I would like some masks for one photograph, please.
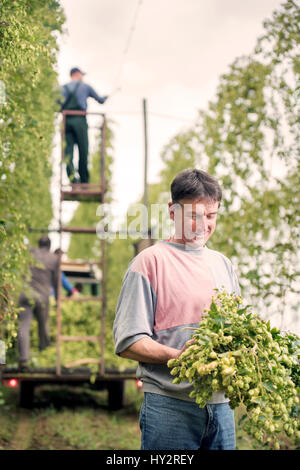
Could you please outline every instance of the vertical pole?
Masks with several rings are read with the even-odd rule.
[[[148,143],[147,122],[147,102],[145,98],[143,100],[143,111],[144,133],[144,204],[148,210],[148,156]]]
[[[61,376],[61,253],[59,253],[59,262],[57,292],[57,347],[56,370],[56,374]],[[65,114],[63,114],[61,134],[61,150],[60,173],[60,193],[59,216],[59,246],[62,250],[62,182],[63,164],[65,153],[65,136],[66,118]]]
[[[104,192],[106,183],[105,178],[105,149],[106,129],[106,118],[104,114],[103,116],[103,120],[101,128],[101,138],[100,159],[100,180],[102,195],[102,199],[104,202]]]
[[[100,339],[100,375],[104,376],[105,369],[104,360],[105,338],[105,327],[106,305],[106,241],[103,237],[101,240],[101,267],[102,271],[101,288],[101,300],[102,308],[100,326],[101,330]],[[102,192],[102,203],[104,204],[105,200],[104,199],[106,185],[105,176],[105,158],[106,136],[106,119],[104,114],[101,130],[101,137],[100,160],[100,172]]]
[[[56,373],[59,377],[61,374],[61,253],[58,254],[59,258],[59,267],[58,271],[57,288],[57,297],[56,301],[57,305],[57,352],[56,369]]]

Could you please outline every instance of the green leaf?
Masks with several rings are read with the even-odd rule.
[[[199,335],[199,337],[197,334],[197,342],[198,342],[203,345],[205,345],[211,342],[211,338],[208,336],[203,335]]]
[[[216,314],[218,314],[217,306],[216,305],[214,301],[212,301],[210,307],[210,311]]]
[[[266,421],[266,417],[263,415],[259,415],[258,420],[262,422],[265,422]]]
[[[244,307],[243,308],[238,310],[237,313],[241,315],[245,313],[251,305],[248,305]],[[250,316],[251,318],[251,314],[249,314]]]
[[[273,336],[278,335],[280,334],[280,330],[274,327],[274,328],[271,329],[271,333]]]
[[[245,414],[239,419],[238,423],[239,427],[242,423],[243,422],[244,422],[247,417],[247,415]]]
[[[224,326],[226,319],[224,317],[218,316],[219,317],[214,317],[215,323],[220,327]]]
[[[263,385],[265,389],[271,392],[276,391],[277,388],[270,382],[263,382]]]
[[[242,375],[248,375],[248,370],[245,368],[241,367],[240,369],[239,367],[239,374]]]
[[[253,403],[260,404],[258,405],[264,406],[266,405],[266,401],[261,398],[255,398],[254,400],[253,398]]]

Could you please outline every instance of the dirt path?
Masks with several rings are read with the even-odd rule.
[[[17,416],[18,422],[18,426],[14,437],[10,443],[9,448],[12,450],[25,450],[29,448],[34,431],[36,418],[32,416],[32,412],[26,410],[20,409]]]

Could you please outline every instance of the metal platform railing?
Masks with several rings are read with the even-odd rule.
[[[101,113],[72,110],[62,110],[61,146],[60,181],[59,227],[57,231],[59,232],[59,247],[62,248],[62,233],[67,232],[75,234],[80,233],[85,233],[96,234],[96,229],[92,227],[66,227],[62,225],[63,204],[68,201],[95,202],[104,203],[107,186],[105,178],[105,152],[106,130],[106,119],[105,114]],[[59,258],[59,270],[57,290],[57,348],[56,375],[61,376],[61,346],[63,341],[88,341],[99,342],[100,346],[100,359],[91,358],[79,359],[80,363],[99,363],[99,375],[103,376],[105,372],[104,355],[106,301],[106,240],[101,238],[101,259],[98,261],[102,271],[101,282],[101,297],[81,297],[71,298],[62,296],[61,275],[62,256],[60,251]],[[73,116],[75,115],[94,115],[102,117],[102,123],[100,127],[101,136],[100,157],[100,166],[99,183],[88,184],[86,183],[63,185],[63,163],[65,159],[65,150],[66,122],[67,116]],[[70,300],[79,302],[92,301],[99,302],[100,306],[99,310],[100,336],[72,336],[62,335],[62,303]]]

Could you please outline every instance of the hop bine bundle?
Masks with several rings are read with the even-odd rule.
[[[283,432],[298,442],[300,437],[299,420],[299,400],[298,396],[300,383],[299,374],[300,338],[292,333],[284,333],[276,328],[271,329],[270,322],[263,321],[258,314],[252,312],[249,305],[243,307],[241,298],[235,295],[217,291],[213,299],[209,310],[204,313],[202,320],[197,328],[191,328],[194,332],[188,346],[179,357],[168,361],[168,365],[171,369],[171,374],[175,376],[173,383],[178,384],[185,381],[192,383],[194,388],[190,395],[202,409],[215,391],[224,391],[232,409],[244,404],[246,412],[239,422],[243,429],[257,441],[267,447],[275,449],[280,448],[278,435]]]

